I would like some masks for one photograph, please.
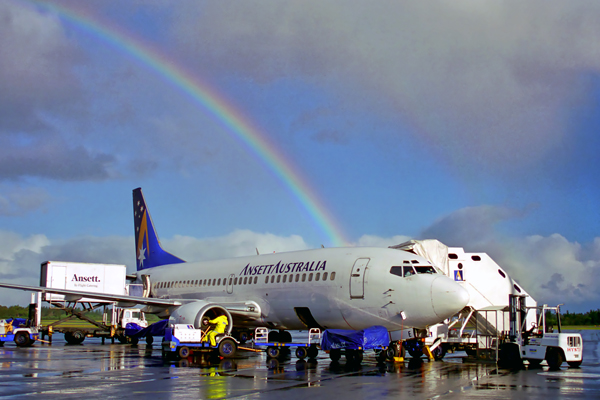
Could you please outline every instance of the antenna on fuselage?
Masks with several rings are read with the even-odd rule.
[[[260,255],[258,248],[256,248],[256,254],[259,255]]]

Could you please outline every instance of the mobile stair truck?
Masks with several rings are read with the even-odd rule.
[[[519,368],[523,366],[523,361],[528,361],[530,367],[537,366],[545,360],[551,370],[558,370],[565,360],[570,367],[579,367],[583,360],[583,343],[581,335],[577,333],[562,333],[560,321],[560,306],[552,307],[545,305],[538,307],[526,307],[525,302],[525,296],[519,295],[510,295],[510,304],[507,311],[509,315],[509,328],[508,335],[503,337],[499,346],[498,363],[501,367],[512,368]],[[533,322],[530,326],[526,326],[527,314],[537,315],[537,322]],[[546,318],[553,316],[556,322],[556,333]]]
[[[470,299],[466,307],[454,316],[431,327],[425,332],[402,331],[402,335],[392,333],[392,340],[402,339],[402,347],[414,358],[419,358],[425,353],[431,358],[442,359],[447,352],[464,351],[470,356],[485,360],[490,360],[495,357],[497,345],[496,338],[501,335],[503,326],[508,325],[507,321],[499,320],[497,311],[502,310],[509,306],[509,295],[520,295],[527,296],[524,301],[526,307],[537,307],[537,302],[486,253],[466,253],[462,247],[449,247],[436,240],[412,240],[390,248],[407,251],[424,257],[434,265],[438,273],[442,273],[453,279],[469,293]],[[529,326],[536,321],[532,314],[525,317]]]

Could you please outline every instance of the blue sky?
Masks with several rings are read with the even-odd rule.
[[[594,2],[519,2],[485,3],[467,0],[449,2],[269,1],[156,1],[144,2],[92,1],[49,2],[134,38],[205,81],[247,117],[277,147],[279,154],[302,174],[351,245],[392,245],[408,239],[436,238],[449,245],[489,254],[540,302],[563,303],[573,312],[599,308],[600,259],[598,171],[600,84],[600,6]],[[332,240],[285,185],[213,115],[130,54],[41,2],[13,0],[0,3],[0,190],[0,280],[36,284],[40,262],[50,259],[123,263],[134,269],[131,190],[142,186],[163,244],[175,254],[190,260],[252,254],[257,247],[264,252],[331,246]],[[0,292],[1,303],[28,298]]]

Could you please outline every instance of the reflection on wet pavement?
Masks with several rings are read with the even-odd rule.
[[[580,331],[584,337],[584,362],[582,368],[570,369],[565,365],[560,371],[548,371],[545,367],[515,371],[497,369],[495,364],[474,362],[464,357],[464,353],[449,354],[443,361],[433,362],[407,359],[404,363],[377,364],[373,353],[365,355],[362,365],[348,365],[343,361],[333,364],[323,352],[314,360],[301,360],[289,355],[280,359],[267,359],[264,353],[240,352],[238,359],[228,359],[200,355],[173,362],[163,361],[159,346],[107,344],[103,345],[93,339],[86,339],[83,345],[62,345],[60,340],[55,340],[53,346],[38,344],[31,348],[17,348],[9,344],[0,349],[0,383],[2,396],[43,396],[47,398],[63,398],[69,395],[83,396],[87,399],[100,398],[142,398],[150,395],[154,398],[197,398],[208,399],[231,398],[305,398],[309,396],[336,398],[346,397],[372,399],[390,396],[405,398],[550,398],[600,398],[600,331]]]

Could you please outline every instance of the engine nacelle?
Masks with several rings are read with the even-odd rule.
[[[208,319],[210,320],[224,314],[227,318],[229,323],[224,333],[230,334],[233,327],[233,322],[231,314],[224,307],[214,303],[210,303],[200,300],[191,303],[185,304],[179,307],[173,312],[169,318],[169,324],[191,324],[198,329],[200,328],[204,329],[208,326],[202,322]]]

